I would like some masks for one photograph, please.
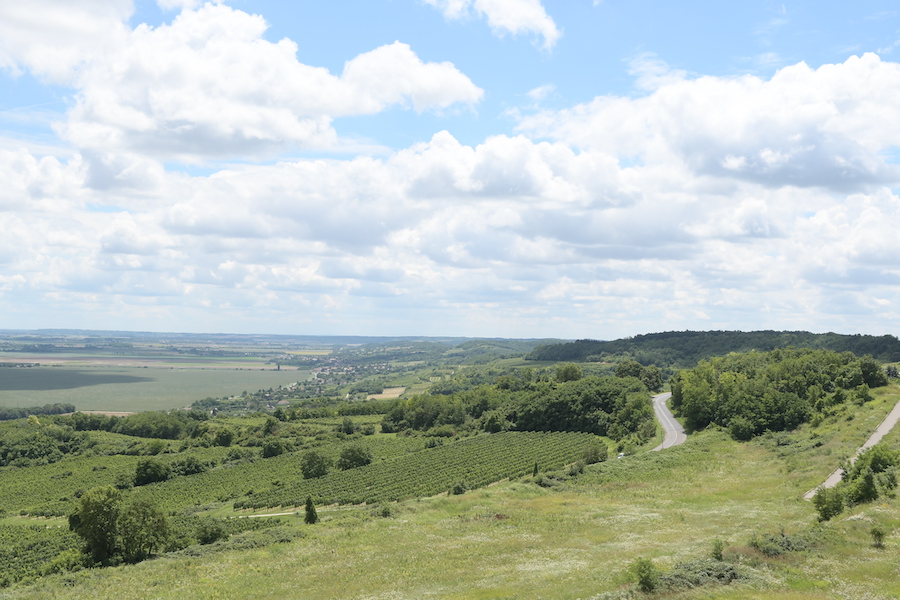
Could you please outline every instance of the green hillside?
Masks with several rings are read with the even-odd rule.
[[[543,345],[528,354],[527,359],[535,361],[613,361],[632,359],[646,365],[654,364],[661,367],[690,368],[703,359],[727,354],[731,352],[764,351],[789,347],[824,349],[839,352],[851,352],[859,356],[870,355],[879,361],[888,362],[900,361],[900,341],[896,336],[846,335],[831,333],[817,334],[800,331],[756,331],[752,332],[730,331],[686,331],[647,334],[611,341],[580,340],[573,342]]]

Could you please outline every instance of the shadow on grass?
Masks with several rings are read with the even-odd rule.
[[[1,368],[0,373],[0,391],[40,391],[70,389],[107,384],[121,384],[151,382],[156,380],[150,377],[143,377],[105,372],[89,372],[80,370],[49,368]]]

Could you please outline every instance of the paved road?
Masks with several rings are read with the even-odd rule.
[[[894,426],[900,419],[900,402],[898,402],[881,424],[877,427],[875,431],[851,459],[851,465],[863,451],[877,444]],[[805,494],[804,497],[807,501],[812,499],[819,487],[832,488],[841,480],[844,471],[838,467],[821,485]]]
[[[686,440],[684,429],[674,416],[667,406],[666,401],[671,397],[671,393],[663,393],[653,397],[654,410],[657,418],[666,433],[663,442],[652,451],[660,450],[681,444]]]

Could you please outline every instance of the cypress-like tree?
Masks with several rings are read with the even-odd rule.
[[[317,523],[319,519],[314,505],[311,496],[308,496],[306,500],[305,509],[305,524],[313,524]]]

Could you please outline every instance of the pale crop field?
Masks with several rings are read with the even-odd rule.
[[[72,403],[80,410],[126,411],[131,412],[179,408],[208,397],[226,397],[306,380],[309,376],[309,371],[287,370],[248,370],[209,368],[113,367],[88,366],[82,367],[42,367],[28,368],[0,368],[0,406],[15,407],[38,406],[53,403]]]

